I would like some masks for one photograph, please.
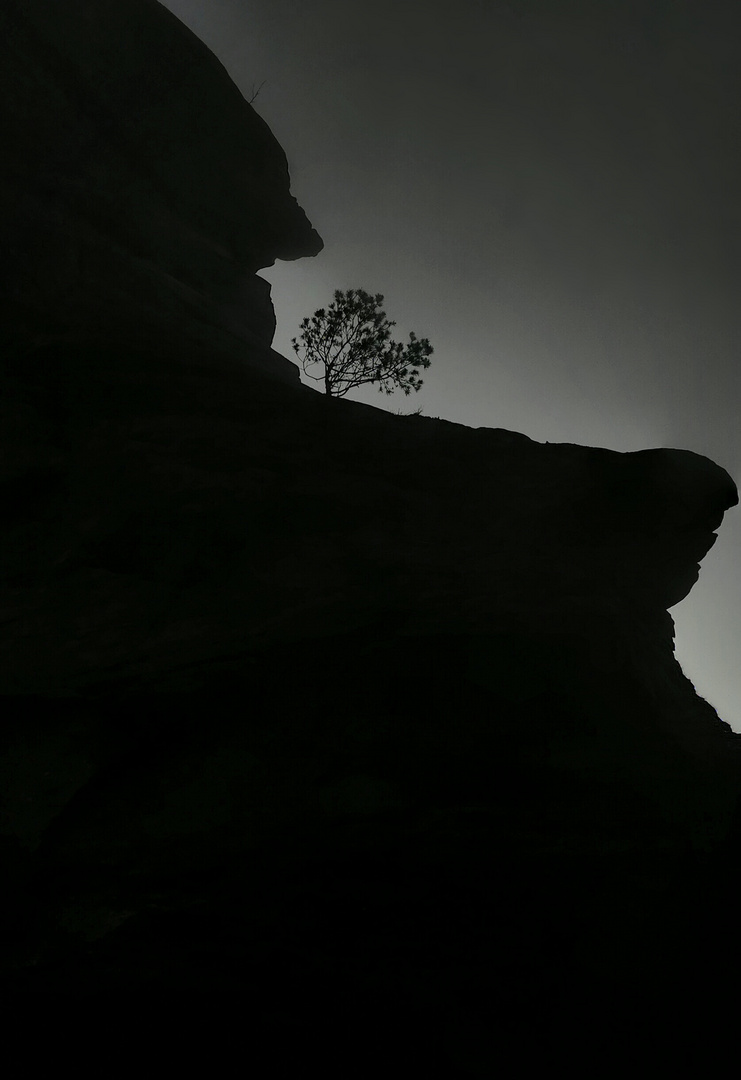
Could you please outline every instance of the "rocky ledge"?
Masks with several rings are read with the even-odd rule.
[[[695,692],[674,658],[671,608],[690,591],[737,489],[723,468],[686,450],[615,451],[535,442],[519,433],[388,414],[357,403],[327,399],[299,383],[294,366],[273,352],[269,298],[248,286],[241,330],[229,315],[237,283],[274,259],[314,254],[321,243],[290,196],[283,153],[211,55],[157,3],[5,2],[2,13],[4,73],[5,188],[13,193],[3,256],[16,265],[1,363],[0,776],[5,1000],[44,1015],[43,1030],[108,1024],[114,1046],[212,1070],[247,1058],[258,1074],[322,1068],[325,1076],[489,1077],[516,1064],[567,1065],[571,1074],[643,1064],[710,1068],[736,1035],[731,972],[738,962],[739,738]]]
[[[276,261],[318,254],[323,243],[290,193],[286,156],[266,124],[242,96],[219,61],[179,20],[154,0],[71,0],[6,0],[0,12],[0,85],[3,91],[0,202],[6,210],[2,222],[2,342],[23,347],[58,340],[158,345],[162,338],[208,349],[209,355],[243,356],[245,340],[251,342],[253,363],[265,364],[275,327],[269,284],[255,273]],[[298,381],[294,367],[271,357],[272,373]]]

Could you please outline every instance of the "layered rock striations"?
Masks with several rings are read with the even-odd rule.
[[[721,972],[740,955],[731,912],[737,896],[739,738],[695,692],[674,658],[671,607],[688,594],[737,491],[724,469],[686,450],[657,449],[628,454],[568,444],[544,445],[503,429],[477,429],[325,398],[293,379],[272,378],[264,295],[247,302],[244,333],[223,316],[224,283],[275,259],[315,253],[320,242],[289,195],[283,153],[208,52],[157,4],[135,2],[123,26],[116,4],[8,4],[2,15],[19,48],[15,99],[36,101],[47,88],[73,137],[57,135],[62,120],[14,133],[14,161],[54,161],[55,187],[34,189],[20,217],[107,270],[66,279],[67,322],[46,275],[45,245],[24,247],[13,211],[4,224],[27,271],[8,303],[12,339],[3,354],[0,584],[0,777],[7,941],[2,978],[10,1000],[85,1001],[154,1000],[162,1040],[169,1002],[179,1002],[175,1040],[195,1062],[192,1001],[216,1003],[202,1042],[213,1070],[217,1031],[293,1070],[321,1061],[326,1075],[490,1076],[513,1046],[520,1058],[594,1068],[595,1052],[634,1057],[648,1029],[662,1065],[695,1034],[707,1060],[734,1008]],[[80,225],[62,196],[72,146],[86,146],[73,175],[116,207],[100,225]],[[222,119],[221,166],[178,190],[174,176],[217,112]],[[180,238],[190,252],[221,243],[229,258],[195,261],[202,306],[180,308],[175,251]],[[153,216],[136,216],[139,246],[111,237],[146,187]],[[184,85],[212,86],[187,113],[179,111]],[[153,131],[175,119],[158,156]],[[102,49],[119,35],[137,38],[130,47]],[[223,192],[242,193],[244,221]],[[61,31],[71,17],[87,30],[76,37]],[[144,80],[132,113],[120,104]],[[151,135],[146,181],[139,149]],[[100,315],[88,337],[84,320],[95,305]]]

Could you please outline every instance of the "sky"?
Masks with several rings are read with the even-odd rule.
[[[390,411],[415,411],[473,427],[504,427],[541,442],[569,442],[627,451],[663,446],[692,450],[712,458],[741,483],[739,246],[741,213],[741,21],[736,0],[378,0],[164,0],[167,6],[209,46],[274,133],[287,155],[294,193],[326,244],[320,256],[266,268],[278,321],[274,348],[295,361],[290,342],[303,317],[330,303],[335,289],[360,288],[381,295],[396,338],[428,337],[435,351],[418,394],[381,396],[375,387],[358,388],[347,396]],[[741,511],[730,510],[689,597],[670,610],[676,626],[676,656],[700,695],[741,733]]]

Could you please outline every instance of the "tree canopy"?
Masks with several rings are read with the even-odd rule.
[[[323,382],[326,395],[340,398],[355,387],[370,383],[379,383],[379,392],[390,394],[401,388],[406,395],[422,386],[419,370],[428,368],[433,350],[427,338],[419,338],[411,331],[407,345],[391,340],[391,328],[396,325],[381,308],[384,298],[382,294],[372,295],[361,289],[350,289],[345,292],[336,289],[333,301],[327,309],[322,308],[301,321],[299,338],[292,338],[293,348],[300,360],[305,374],[314,381]]]

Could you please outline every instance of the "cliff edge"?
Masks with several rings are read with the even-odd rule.
[[[244,99],[216,57],[179,20],[154,0],[78,0],[61,4],[53,0],[7,0],[0,13],[0,79],[4,101],[0,123],[3,152],[0,186],[2,206],[2,335],[5,343],[22,348],[59,340],[157,345],[162,339],[207,350],[210,356],[245,358],[244,342],[251,343],[250,358],[280,378],[298,380],[296,369],[268,354],[275,327],[269,284],[255,273],[278,260],[317,255],[323,243],[290,193],[286,155],[263,120]]]
[[[0,777],[6,1001],[45,1005],[45,1021],[122,1017],[121,1051],[163,1046],[171,1061],[230,1066],[235,1051],[294,1074],[321,1063],[326,1076],[490,1077],[512,1058],[592,1074],[606,1059],[666,1065],[700,1046],[703,1069],[736,1023],[724,970],[741,955],[731,910],[738,893],[739,738],[696,693],[674,658],[671,607],[687,595],[738,491],[725,470],[688,450],[656,449],[627,454],[570,444],[543,445],[510,430],[474,428],[327,399],[299,383],[295,367],[271,351],[273,310],[256,268],[319,252],[321,241],[290,194],[284,153],[212,55],[156,2],[6,1],[2,9],[3,253],[9,284],[3,295],[0,587]],[[157,1025],[128,1021],[133,1005],[151,1004]]]

